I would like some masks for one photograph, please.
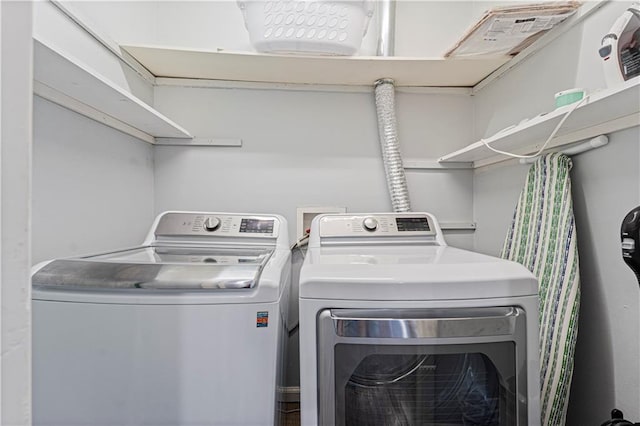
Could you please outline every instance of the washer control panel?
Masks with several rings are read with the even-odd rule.
[[[231,237],[274,238],[278,236],[279,224],[278,218],[273,216],[250,216],[219,213],[167,213],[161,217],[154,232],[156,236],[197,236],[220,237]]]
[[[330,215],[321,217],[318,225],[320,237],[349,237],[358,236],[367,237],[430,236],[436,235],[436,228],[431,217],[425,214],[417,213],[390,213],[388,214],[352,215]]]

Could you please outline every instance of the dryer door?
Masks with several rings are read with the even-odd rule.
[[[327,309],[320,313],[318,324],[319,346],[319,424],[330,424],[356,426],[391,425],[484,425],[502,426],[525,425],[527,412],[525,312],[516,306],[498,308],[375,310],[351,309]]]

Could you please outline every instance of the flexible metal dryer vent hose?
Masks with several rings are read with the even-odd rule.
[[[395,111],[395,89],[393,80],[389,79],[380,79],[374,84],[376,109],[378,121],[379,136],[388,187],[394,212],[406,212],[411,211],[408,189],[398,141]]]

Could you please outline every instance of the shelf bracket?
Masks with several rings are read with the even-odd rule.
[[[172,146],[202,146],[225,147],[242,147],[242,139],[236,138],[217,138],[205,137],[183,138],[171,138],[159,137],[155,139],[155,145]]]
[[[443,231],[451,231],[455,230],[460,231],[476,231],[476,222],[466,222],[448,221],[444,221],[439,223],[440,227]]]
[[[442,163],[435,159],[407,159],[403,161],[403,166],[405,170],[432,170],[455,169],[473,169],[473,162],[450,162]]]

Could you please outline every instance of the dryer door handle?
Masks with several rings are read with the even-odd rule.
[[[450,338],[496,336],[507,336],[515,334],[519,318],[524,320],[525,311],[518,307],[492,307],[488,308],[452,309],[400,309],[396,310],[382,309],[330,309],[336,336],[351,338],[393,338],[397,339],[428,338]]]

